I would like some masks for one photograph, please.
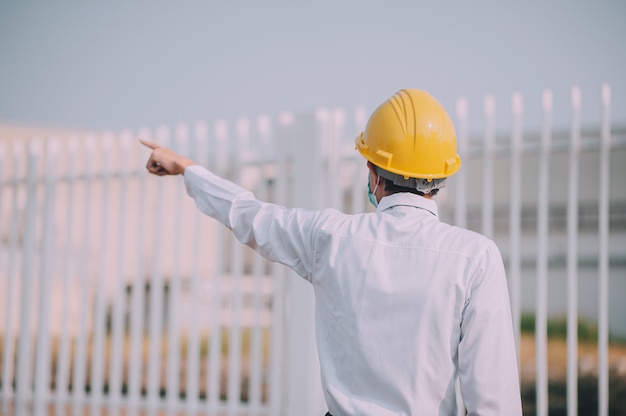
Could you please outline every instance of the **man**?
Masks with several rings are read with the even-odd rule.
[[[349,215],[330,209],[315,211],[287,208],[257,200],[253,194],[215,175],[186,158],[147,142],[142,142],[154,150],[146,168],[155,175],[184,175],[186,188],[200,210],[230,228],[238,239],[269,259],[287,265],[312,284],[315,294],[316,333],[324,392],[330,414],[335,416],[456,415],[455,380],[459,380],[462,397],[469,415],[522,415],[515,348],[505,272],[499,251],[492,241],[476,233],[439,222],[437,206],[432,197],[460,167],[453,124],[443,107],[425,91],[408,89],[400,91],[380,106],[372,115],[365,130],[356,138],[356,148],[367,159],[369,196],[377,209],[375,213]]]

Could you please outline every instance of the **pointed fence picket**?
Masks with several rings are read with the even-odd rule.
[[[149,151],[136,144],[141,137],[189,155],[218,174],[250,188],[259,198],[287,206],[332,207],[354,213],[373,209],[367,205],[365,161],[354,151],[353,137],[364,128],[368,113],[360,106],[353,115],[342,109],[319,109],[313,114],[239,119],[232,127],[224,120],[156,129],[0,143],[0,413],[7,414],[97,415],[104,409],[109,415],[174,414],[275,415],[290,411],[308,416],[323,408],[315,364],[310,295],[282,265],[270,264],[234,240],[226,229],[198,213],[186,195],[182,178],[151,178],[143,167]],[[470,109],[466,98],[457,99],[455,121],[463,167],[440,195],[441,218],[492,237],[501,248],[507,269],[516,342],[522,375],[532,374],[537,415],[546,415],[550,409],[548,339],[548,320],[555,315],[556,291],[564,294],[561,310],[567,317],[566,362],[567,406],[569,416],[579,412],[578,381],[581,374],[578,327],[580,314],[588,313],[587,301],[595,306],[598,329],[597,349],[598,415],[608,415],[610,400],[610,334],[621,330],[616,315],[623,312],[625,250],[612,242],[624,239],[624,195],[619,176],[624,173],[626,130],[611,125],[611,89],[603,84],[600,96],[601,120],[589,129],[581,128],[582,93],[574,86],[569,102],[572,113],[569,131],[555,130],[552,120],[553,107],[569,105],[546,89],[541,100],[544,121],[539,134],[525,128],[523,114],[534,103],[517,92],[511,97],[511,128],[503,135],[496,131],[496,100],[488,94],[483,102],[484,132],[470,135]],[[521,318],[528,313],[534,314],[534,366],[523,362]],[[592,178],[598,191],[594,209],[597,227],[589,230],[582,217],[589,204],[581,190]],[[591,273],[598,297],[581,296]],[[590,154],[597,155],[597,173],[583,172]],[[295,153],[306,143],[307,155]]]

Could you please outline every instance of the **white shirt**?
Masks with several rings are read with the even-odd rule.
[[[440,222],[436,202],[411,193],[399,193],[382,198],[375,213],[348,215],[332,209],[314,211],[291,209],[257,200],[252,193],[196,165],[184,170],[186,188],[200,210],[230,228],[238,239],[269,259],[287,265],[312,284],[315,294],[316,335],[325,397],[329,410],[334,416],[456,415],[455,380],[460,378],[461,392],[469,415],[522,415],[514,338],[506,278],[501,256],[495,244],[484,236]]]

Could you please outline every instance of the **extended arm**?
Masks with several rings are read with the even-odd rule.
[[[291,209],[257,200],[252,193],[227,180],[222,178],[199,166],[192,160],[178,154],[167,148],[142,140],[142,143],[153,150],[146,167],[149,172],[159,176],[184,174],[187,192],[195,201],[196,205],[201,212],[217,220],[230,229],[239,241],[251,247],[268,259],[287,265],[303,277],[310,279],[313,261],[316,224],[321,215],[321,211],[310,211],[299,209]]]

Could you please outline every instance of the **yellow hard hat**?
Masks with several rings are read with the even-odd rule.
[[[402,89],[378,107],[371,116],[364,131],[355,140],[356,148],[368,160],[378,167],[407,179],[411,178],[436,179],[450,176],[460,170],[461,160],[457,152],[456,133],[452,122],[442,105],[427,92],[415,89]]]

